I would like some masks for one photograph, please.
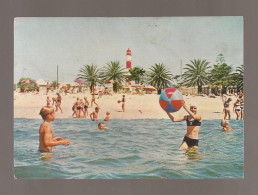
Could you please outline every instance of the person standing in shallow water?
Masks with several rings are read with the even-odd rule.
[[[198,107],[196,103],[192,103],[190,106],[190,109],[187,108],[184,101],[183,102],[183,108],[190,114],[183,117],[176,118],[171,114],[167,112],[166,112],[170,119],[174,122],[180,122],[185,120],[187,124],[187,131],[181,144],[180,149],[181,149],[185,150],[190,148],[197,149],[198,149],[199,137],[199,131],[201,124],[202,120],[202,116],[198,114],[197,113],[197,109]]]
[[[67,147],[70,143],[70,141],[68,140],[63,140],[63,138],[61,137],[54,137],[54,133],[50,123],[51,122],[55,120],[55,110],[51,107],[50,107],[45,106],[41,108],[40,113],[39,113],[44,121],[41,125],[39,129],[39,145],[38,150],[41,152],[51,152],[53,148],[53,146],[62,145],[66,145]]]

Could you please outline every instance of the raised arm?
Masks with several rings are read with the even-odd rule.
[[[170,114],[171,113],[166,112],[170,119],[174,122],[180,122],[186,120],[186,116],[180,118],[176,118]]]

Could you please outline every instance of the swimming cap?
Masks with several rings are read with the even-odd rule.
[[[197,103],[194,102],[190,104],[190,107],[194,106],[198,108],[198,107]]]

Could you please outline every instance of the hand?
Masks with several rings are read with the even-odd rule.
[[[63,140],[62,137],[56,137],[55,140],[58,141],[62,141]]]
[[[184,100],[182,100],[182,107],[185,108],[186,108],[186,105]]]
[[[66,146],[70,145],[70,141],[68,140],[63,140],[63,145],[68,145]]]

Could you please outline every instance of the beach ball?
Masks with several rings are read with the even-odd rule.
[[[183,100],[183,97],[181,93],[178,89],[174,88],[166,88],[160,95],[159,102],[162,109],[167,112],[172,113],[172,112],[176,112],[181,109]]]

